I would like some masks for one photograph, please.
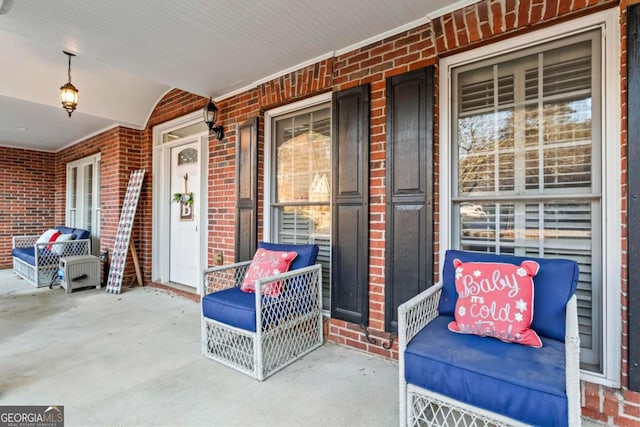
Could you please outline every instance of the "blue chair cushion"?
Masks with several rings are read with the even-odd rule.
[[[57,229],[62,234],[72,234],[74,230],[74,228],[72,228],[64,226],[56,226],[55,229]]]
[[[566,305],[575,292],[577,286],[579,270],[576,262],[571,260],[545,258],[521,257],[451,250],[447,250],[445,257],[442,276],[443,289],[439,304],[439,311],[441,315],[453,316],[458,295],[455,288],[455,269],[452,261],[457,258],[464,262],[492,262],[509,263],[518,265],[525,260],[535,260],[540,266],[540,270],[534,278],[534,315],[531,327],[541,336],[564,342],[566,315]]]
[[[539,349],[505,342],[492,338],[453,333],[447,329],[447,324],[454,319],[450,316],[439,316],[422,329],[409,343],[405,352],[405,378],[407,382],[466,403],[537,426],[567,426],[568,408],[566,394],[565,365],[564,342],[542,337],[543,347]]]
[[[80,229],[74,229],[72,233],[75,237],[74,236],[74,240],[87,239],[90,237],[90,233],[88,230]]]
[[[62,234],[73,234],[74,236],[74,240],[85,239],[89,238],[91,233],[87,230],[75,228],[72,228],[64,226],[56,226],[55,228]]]
[[[258,244],[258,248],[263,248],[272,251],[294,251],[298,254],[290,266],[290,270],[294,270],[314,265],[315,264],[319,249],[318,245],[312,244],[286,244],[272,243],[260,241]]]
[[[241,291],[239,287],[234,287],[209,294],[202,298],[202,308],[204,317],[235,327],[252,332],[256,332],[256,311],[255,294]]]
[[[90,232],[87,230],[67,227],[65,226],[56,226],[55,228],[63,234],[73,234],[74,236],[74,240],[86,239],[90,237]]]
[[[12,256],[17,258],[23,261],[32,266],[35,266],[35,247],[23,247],[19,248],[12,248]]]

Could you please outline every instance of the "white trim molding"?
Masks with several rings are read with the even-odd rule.
[[[274,190],[273,186],[272,171],[273,152],[272,130],[271,123],[273,118],[310,107],[332,101],[332,93],[329,92],[315,96],[266,111],[264,115],[264,139],[265,143],[264,148],[264,186],[263,209],[263,240],[267,241],[271,241],[271,232],[272,222],[270,205],[272,196]]]
[[[451,102],[452,84],[451,77],[453,69],[463,65],[501,55],[595,29],[602,30],[602,71],[601,75],[602,95],[602,171],[603,194],[601,215],[602,221],[603,309],[603,335],[602,372],[581,371],[581,379],[611,387],[619,387],[621,383],[621,267],[621,189],[620,119],[621,115],[620,96],[620,33],[618,8],[611,8],[560,24],[484,46],[441,59],[439,65],[439,98],[440,106],[439,131],[440,179],[439,186],[440,202],[439,244],[440,248],[439,259],[442,266],[445,251],[452,244],[451,206],[452,200],[451,187],[452,159],[450,122],[453,116]]]

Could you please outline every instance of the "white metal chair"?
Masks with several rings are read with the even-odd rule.
[[[271,250],[296,251],[298,256],[291,266],[291,271],[258,280],[255,285],[255,294],[240,291],[240,286],[252,261],[242,262],[220,267],[209,268],[204,271],[202,307],[202,351],[204,356],[230,367],[261,381],[323,344],[322,313],[321,308],[322,294],[321,264],[315,264],[318,250],[317,245],[279,245],[260,242],[260,246]],[[261,292],[263,286],[278,282],[281,290],[277,297],[264,296]]]

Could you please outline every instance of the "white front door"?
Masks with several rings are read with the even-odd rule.
[[[200,274],[200,222],[201,183],[200,168],[201,157],[199,139],[186,143],[171,148],[170,185],[172,200],[170,206],[170,247],[169,278],[171,282],[194,287],[198,286]],[[175,201],[175,194],[183,194],[181,201]]]

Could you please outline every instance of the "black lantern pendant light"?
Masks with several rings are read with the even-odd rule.
[[[76,108],[78,101],[78,90],[71,82],[70,66],[71,62],[71,57],[76,55],[75,54],[65,51],[62,52],[68,56],[68,82],[60,87],[60,94],[61,102],[63,107],[67,112],[70,118],[72,113]]]
[[[210,134],[214,133],[216,139],[220,140],[224,138],[224,133],[222,125],[215,126],[217,118],[218,113],[218,109],[213,102],[211,97],[208,103],[203,110],[203,115],[204,121],[208,126]]]

